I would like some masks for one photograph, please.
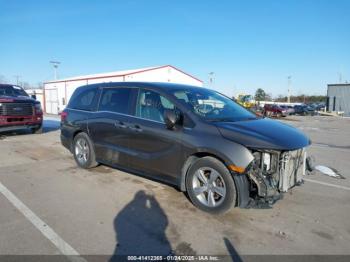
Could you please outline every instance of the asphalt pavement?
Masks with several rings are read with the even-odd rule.
[[[130,254],[225,255],[229,254],[238,256],[253,255],[350,255],[350,119],[317,117],[293,117],[281,120],[301,129],[311,137],[313,144],[308,151],[316,163],[334,168],[346,178],[341,180],[328,177],[317,172],[307,177],[305,183],[285,194],[284,199],[276,203],[272,209],[234,209],[223,215],[215,216],[204,213],[195,208],[183,193],[172,187],[102,165],[91,170],[85,170],[78,168],[69,152],[61,146],[59,139],[59,123],[55,117],[45,117],[44,134],[34,135],[25,133],[7,134],[0,138],[0,255],[52,255],[59,254],[102,255],[108,258],[114,254]]]

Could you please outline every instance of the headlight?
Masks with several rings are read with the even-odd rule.
[[[36,103],[34,107],[35,108],[35,112],[36,114],[41,113],[42,113],[42,108],[40,103]]]
[[[271,154],[269,153],[262,153],[263,155],[263,163],[264,171],[269,171],[271,168]]]
[[[253,154],[255,159],[256,167],[257,167],[265,174],[270,174],[276,172],[278,165],[279,153],[277,152],[272,151],[266,152],[262,151],[258,151]]]

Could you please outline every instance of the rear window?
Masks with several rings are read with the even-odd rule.
[[[87,111],[92,111],[95,103],[95,98],[97,93],[97,89],[89,89],[85,90],[81,90],[77,91],[78,92],[74,94],[70,102],[69,107],[75,109]]]
[[[99,111],[108,111],[125,114],[128,114],[129,108],[129,102],[131,94],[131,88],[107,88],[103,90],[102,95],[100,100]]]

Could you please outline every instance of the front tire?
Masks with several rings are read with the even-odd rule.
[[[189,197],[194,205],[204,211],[213,214],[217,214],[226,212],[233,206],[235,205],[237,197],[237,193],[234,181],[230,172],[222,162],[215,158],[211,157],[204,157],[197,160],[189,169],[186,178],[186,189]]]
[[[73,152],[74,158],[78,166],[85,169],[96,167],[98,164],[96,161],[95,153],[94,148],[92,142],[89,137],[86,133],[82,132],[82,133],[77,134],[74,139],[73,146]]]
[[[31,130],[32,134],[42,134],[43,133],[43,129],[41,124],[40,127],[32,128]]]

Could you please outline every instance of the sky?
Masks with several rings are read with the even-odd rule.
[[[340,79],[350,81],[350,0],[248,0],[244,1],[174,0],[122,0],[70,0],[36,1],[0,0],[0,76],[9,82],[16,83],[15,75],[20,75],[20,80],[35,84],[53,79],[53,68],[48,61],[57,60],[61,62],[58,72],[60,78],[169,64],[179,68],[201,79],[208,86],[209,72],[214,72],[213,88],[230,96],[240,93],[253,94],[258,87],[275,96],[286,95],[288,83],[287,76],[291,76],[292,95],[308,94],[325,95],[328,83],[337,83]]]

